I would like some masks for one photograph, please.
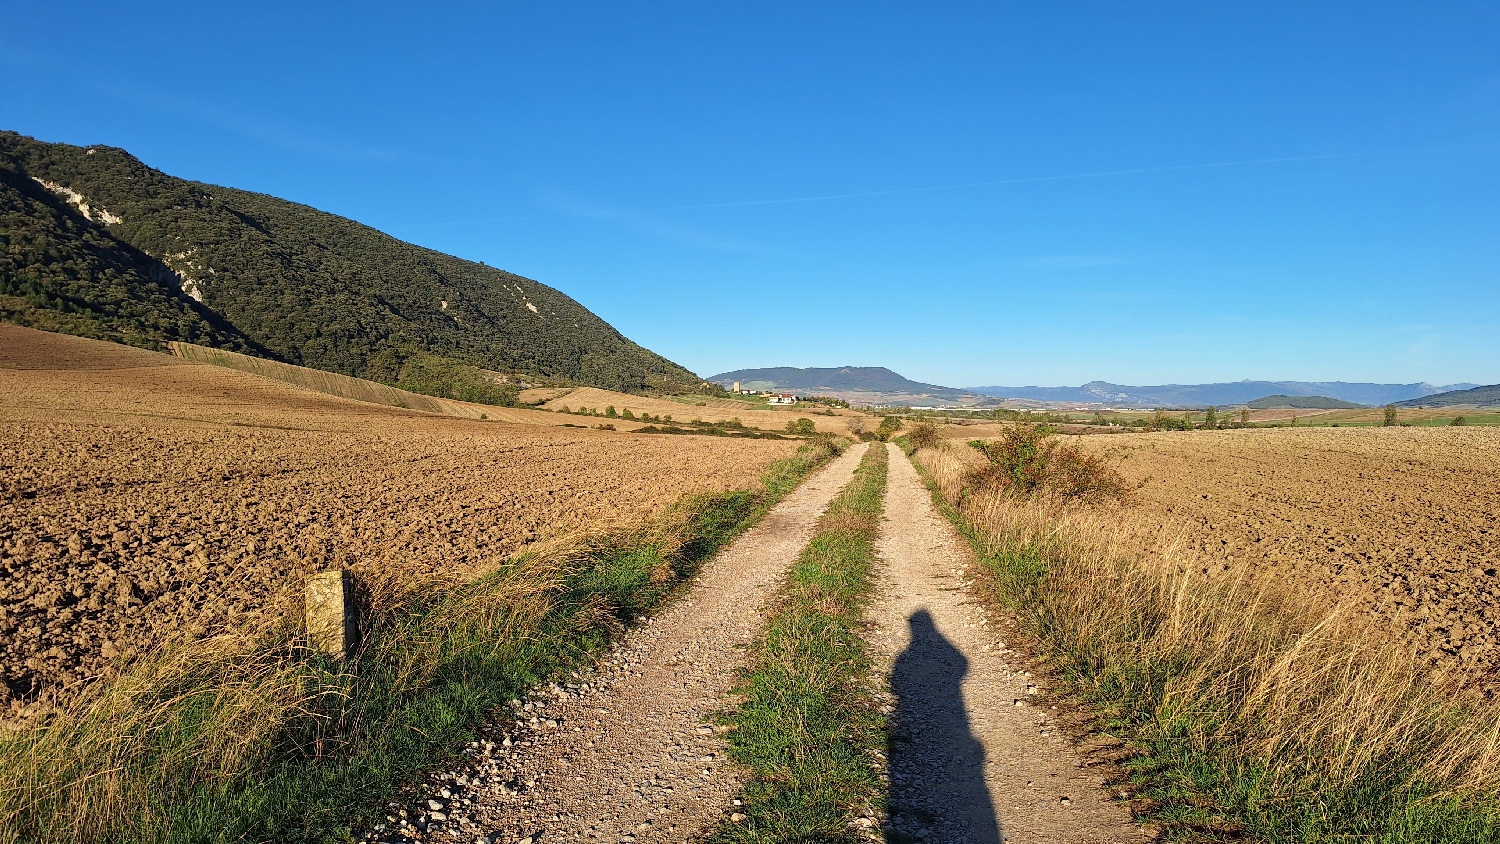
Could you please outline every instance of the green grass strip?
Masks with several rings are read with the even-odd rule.
[[[875,761],[884,745],[885,720],[870,688],[870,661],[862,635],[862,615],[872,590],[876,543],[886,484],[887,448],[877,442],[869,447],[854,477],[822,516],[817,531],[791,568],[754,651],[752,666],[736,689],[744,703],[730,715],[730,757],[751,770],[751,778],[740,795],[742,820],[725,819],[709,840],[713,842],[855,842],[868,839],[849,824],[856,817],[883,803],[884,787]]]
[[[317,843],[346,841],[384,816],[383,801],[463,748],[496,709],[527,690],[591,662],[619,631],[658,606],[715,551],[736,537],[840,449],[830,441],[810,442],[763,474],[762,489],[692,497],[679,505],[670,530],[601,540],[587,549],[561,573],[539,580],[522,557],[480,581],[412,596],[372,620],[351,671],[327,662],[302,645],[292,627],[268,637],[262,650],[163,672],[144,664],[103,691],[100,699],[114,695],[120,706],[80,703],[80,710],[40,731],[0,738],[0,842],[110,841],[125,844],[268,841]],[[248,724],[256,738],[235,744]],[[269,718],[275,729],[254,733]]]

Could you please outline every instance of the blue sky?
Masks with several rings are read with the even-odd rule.
[[[1492,3],[1024,4],[862,3],[194,4],[0,0],[7,36],[0,40],[0,126],[50,141],[121,146],[170,174],[274,194],[356,219],[407,240],[504,268],[564,290],[637,341],[705,375],[749,366],[885,365],[915,379],[952,385],[1203,382],[1246,378],[1500,383],[1500,7]]]

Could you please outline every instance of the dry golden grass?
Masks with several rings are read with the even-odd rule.
[[[168,343],[175,356],[183,360],[234,369],[315,392],[363,402],[459,418],[480,419],[526,424],[552,425],[561,424],[555,417],[529,409],[494,406],[418,394],[359,378],[279,362],[233,352],[180,342]]]
[[[944,499],[954,507],[996,576],[997,586],[1075,691],[1102,708],[1108,722],[1158,755],[1212,759],[1230,772],[1206,804],[1274,840],[1301,840],[1311,825],[1331,835],[1358,829],[1389,834],[1398,814],[1408,826],[1438,803],[1492,806],[1500,784],[1500,705],[1466,691],[1462,677],[1429,668],[1407,644],[1376,629],[1371,618],[1247,565],[1225,567],[1216,559],[1212,577],[1181,526],[1130,505],[1069,504],[1052,497],[1025,498],[965,486],[965,477],[980,458],[969,449],[951,443],[919,451],[916,457]],[[1296,812],[1312,815],[1288,838],[1276,819]],[[1158,788],[1156,797],[1176,792],[1215,788],[1178,783]]]
[[[1474,684],[1493,687],[1500,662],[1500,544],[1495,541],[1495,514],[1500,511],[1500,484],[1492,456],[1500,449],[1500,427],[1379,427],[1145,433],[1077,438],[1082,447],[1123,457],[1117,465],[1137,488],[1138,518],[1174,523],[1205,573],[1252,564],[1265,576],[1296,582],[1300,589],[1325,595],[1329,608],[1339,604],[1379,617],[1392,634],[1408,638],[1431,665],[1465,671]]]

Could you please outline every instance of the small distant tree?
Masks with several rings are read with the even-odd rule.
[[[1467,424],[1466,417],[1462,416],[1456,416],[1449,425],[1454,426],[1466,426]]]
[[[887,440],[898,431],[902,429],[902,420],[894,416],[885,416],[878,427],[876,433],[879,439],[883,440]]]
[[[1216,407],[1209,406],[1206,412],[1204,422],[1204,427],[1210,429],[1216,429],[1218,426],[1218,419]]]
[[[1107,420],[1103,417],[1102,412],[1095,412],[1093,419],[1093,424],[1099,426],[1104,426],[1108,424]]]
[[[637,418],[635,416],[629,408],[624,408],[622,414],[622,418],[629,420],[634,420]]]
[[[801,435],[811,435],[816,433],[815,425],[813,421],[807,418],[801,418],[787,423],[786,430],[789,433]]]
[[[1248,406],[1240,409],[1240,421],[1242,425],[1248,425],[1250,421],[1251,412]]]
[[[937,426],[929,422],[921,422],[912,426],[908,435],[908,439],[913,449],[928,448],[936,448],[940,443],[942,438]]]
[[[1396,408],[1394,404],[1387,404],[1384,409],[1384,415],[1383,426],[1395,426],[1398,424]]]
[[[1296,414],[1292,414],[1290,421],[1290,427],[1297,427],[1298,423],[1298,417]]]
[[[605,416],[609,418],[617,418],[618,416],[616,409],[612,404],[606,408]]]

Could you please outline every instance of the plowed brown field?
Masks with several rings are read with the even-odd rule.
[[[194,635],[251,623],[286,609],[302,574],[329,562],[378,576],[458,578],[538,541],[650,518],[686,493],[750,487],[767,464],[792,452],[799,443],[700,437],[658,437],[448,418],[325,396],[239,372],[103,343],[0,325],[0,717],[36,695],[110,673],[113,662],[176,634]]]
[[[1121,470],[1135,481],[1144,480],[1137,505],[1150,517],[1178,525],[1207,572],[1244,562],[1272,576],[1295,579],[1339,602],[1386,619],[1415,642],[1420,651],[1433,662],[1463,669],[1488,686],[1500,664],[1500,525],[1500,428],[1393,428],[1289,429],[1128,434],[1084,439],[1093,448],[1124,448]]]

